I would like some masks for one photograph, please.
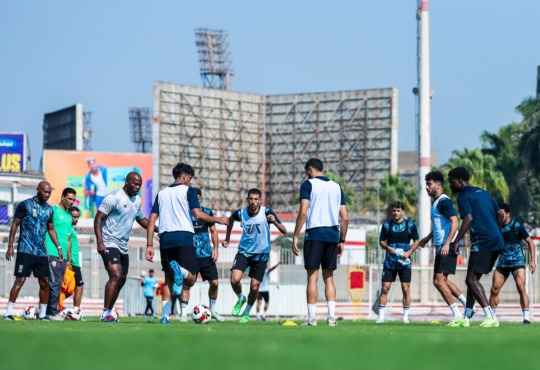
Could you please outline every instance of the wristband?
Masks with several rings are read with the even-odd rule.
[[[153,247],[153,245],[147,245],[147,247]]]
[[[340,239],[339,243],[345,243],[345,240],[344,239]]]
[[[61,250],[63,248],[60,246],[56,248],[59,250]]]

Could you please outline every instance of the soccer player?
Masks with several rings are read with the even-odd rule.
[[[397,201],[391,205],[392,211],[392,219],[386,220],[381,230],[379,239],[380,245],[386,252],[382,276],[382,286],[379,301],[379,315],[376,323],[384,323],[387,299],[387,296],[392,284],[396,280],[396,276],[399,276],[403,297],[403,316],[402,320],[404,324],[409,324],[410,294],[410,286],[412,274],[410,257],[420,244],[417,228],[413,221],[408,220],[404,216],[404,206],[402,202]],[[414,241],[411,247],[410,241]]]
[[[536,248],[532,239],[522,224],[511,217],[510,205],[500,202],[499,206],[504,215],[502,231],[505,245],[505,249],[500,253],[496,269],[494,273],[490,299],[489,300],[492,312],[496,316],[496,308],[499,302],[499,292],[511,273],[513,277],[520,297],[520,302],[522,309],[524,324],[530,324],[531,320],[529,312],[529,298],[525,288],[526,278],[526,271],[525,269],[526,261],[521,244],[521,239],[526,242],[530,250],[531,260],[529,267],[533,274],[536,267]]]
[[[257,308],[256,306],[257,314],[257,320],[266,321],[266,316],[269,305],[269,290],[268,286],[269,282],[269,273],[276,269],[282,262],[278,262],[277,264],[270,268],[266,269],[263,279],[260,285],[259,290],[257,301]],[[263,312],[260,316],[260,310],[263,298],[265,302]]]
[[[76,191],[72,188],[67,187],[63,190],[59,204],[53,206],[53,223],[59,244],[62,248],[62,258],[59,254],[60,250],[56,248],[56,244],[52,240],[50,235],[46,235],[45,243],[49,260],[49,271],[50,269],[49,283],[50,287],[49,292],[49,298],[47,310],[47,315],[49,315],[51,320],[64,320],[59,314],[58,307],[63,279],[67,267],[70,262],[63,257],[68,257],[68,246],[69,234],[72,228],[72,217],[68,211],[75,201]]]
[[[209,288],[208,292],[209,300],[209,307],[212,313],[212,318],[219,322],[223,322],[224,318],[216,312],[215,308],[218,292],[219,278],[216,263],[218,258],[219,238],[217,230],[214,223],[209,223],[199,220],[192,215],[192,220],[195,233],[194,240],[198,264],[198,270],[203,280],[209,282]],[[187,307],[190,296],[190,286],[184,285],[180,302],[181,308],[180,322],[187,322]],[[212,217],[214,216],[212,210],[205,207],[200,207],[203,212]],[[202,193],[200,189],[193,189],[197,192],[199,204],[202,202]],[[211,235],[211,244],[209,235]]]
[[[70,231],[70,236],[69,240],[70,244],[70,248],[68,248],[68,260],[71,261],[71,267],[74,272],[75,278],[75,287],[73,295],[73,304],[74,308],[80,308],[83,292],[84,284],[79,257],[79,247],[78,236],[75,227],[79,221],[80,215],[80,209],[75,206],[71,206],[68,210],[72,218],[72,227]]]
[[[461,317],[461,313],[455,302],[453,297],[456,297],[465,307],[466,303],[465,297],[454,283],[448,280],[448,275],[455,274],[457,262],[457,253],[452,249],[450,249],[450,244],[456,234],[459,225],[455,209],[451,200],[443,191],[444,178],[441,172],[433,171],[425,175],[425,181],[427,194],[434,199],[431,208],[431,216],[432,230],[427,236],[420,240],[420,246],[423,247],[432,239],[436,250],[433,278],[434,285],[450,308],[453,315],[452,321],[446,326],[454,326]]]
[[[49,233],[52,241],[58,250],[59,258],[63,260],[62,248],[58,242],[53,222],[53,209],[47,202],[51,194],[51,185],[45,181],[41,181],[37,187],[37,195],[22,202],[17,206],[9,233],[6,255],[6,260],[10,262],[14,254],[14,239],[20,225],[20,229],[14,273],[15,280],[10,293],[4,320],[14,320],[13,310],[17,297],[27,278],[32,274],[39,280],[39,320],[50,320],[46,313],[49,296],[49,266],[45,244],[45,233]]]
[[[343,191],[339,185],[323,175],[323,162],[316,158],[311,158],[305,165],[304,169],[308,179],[301,184],[300,191],[300,207],[296,222],[292,246],[293,253],[298,256],[300,252],[298,242],[302,227],[306,224],[304,247],[304,266],[307,272],[307,285],[306,289],[308,318],[302,325],[316,326],[315,310],[318,297],[318,290],[317,286],[319,271],[322,267],[322,274],[325,286],[325,292],[328,308],[327,322],[329,326],[337,326],[335,315],[335,307],[336,291],[332,273],[337,267],[337,258],[342,255],[348,227],[348,213]]]
[[[105,287],[104,307],[100,322],[118,322],[117,318],[113,314],[114,305],[126,280],[129,266],[128,242],[134,221],[144,228],[148,228],[148,219],[143,215],[141,199],[138,195],[142,182],[141,176],[136,172],[131,172],[126,175],[125,186],[105,196],[94,219],[94,228],[98,252],[102,258],[109,277]]]
[[[146,307],[144,313],[144,317],[149,316],[154,318],[157,317],[154,312],[153,306],[153,302],[155,291],[158,286],[157,280],[154,276],[154,269],[149,269],[149,275],[141,278],[140,284],[143,289],[143,293],[146,300]]]
[[[244,324],[248,322],[251,309],[255,303],[258,295],[260,283],[263,279],[269,257],[271,247],[270,240],[270,225],[273,223],[282,234],[286,234],[287,230],[274,212],[275,211],[261,205],[262,193],[259,189],[249,189],[247,197],[248,206],[234,212],[229,219],[225,241],[223,243],[223,247],[227,248],[229,244],[231,232],[235,221],[240,221],[243,229],[242,235],[231,271],[231,275],[230,280],[233,290],[239,299],[232,310],[232,316],[238,316],[241,310],[243,305],[247,302],[246,306],[243,311],[239,323]],[[245,271],[249,266],[250,290],[247,300],[242,291],[241,280]]]
[[[155,224],[159,216],[159,232],[162,268],[165,273],[165,284],[163,288],[162,314],[161,323],[166,324],[170,322],[169,316],[171,307],[171,293],[174,282],[179,286],[191,286],[195,283],[198,270],[198,264],[196,252],[194,245],[194,231],[191,214],[197,219],[209,223],[228,224],[228,217],[212,217],[203,212],[199,203],[197,191],[190,187],[191,181],[195,174],[194,170],[190,165],[178,162],[172,171],[174,183],[158,192],[152,208],[147,231],[147,242],[146,259],[151,262],[154,256],[153,241],[153,236]]]
[[[450,246],[457,252],[458,244],[463,238],[468,230],[470,233],[471,249],[469,257],[466,279],[467,290],[466,307],[464,317],[458,321],[459,326],[466,327],[470,326],[469,318],[472,312],[475,299],[480,304],[486,317],[479,327],[498,327],[499,323],[491,309],[483,287],[480,282],[481,275],[491,272],[500,253],[504,248],[504,243],[501,228],[504,217],[503,213],[487,191],[477,187],[470,186],[468,182],[470,177],[469,172],[463,167],[456,167],[449,172],[448,176],[452,192],[458,195],[457,201],[460,215],[463,221],[454,242]]]

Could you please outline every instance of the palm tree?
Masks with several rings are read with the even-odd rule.
[[[401,178],[399,174],[394,175],[388,174],[379,180],[379,184],[380,198],[378,203],[377,194],[377,187],[371,187],[367,188],[362,199],[363,210],[375,212],[377,209],[377,204],[379,203],[381,207],[388,211],[387,207],[395,201],[400,201],[404,204],[406,213],[411,217],[415,215],[418,196],[417,190],[411,182]]]
[[[504,177],[502,173],[497,168],[497,162],[493,156],[487,154],[483,154],[480,149],[476,149],[470,150],[466,148],[462,151],[453,151],[452,155],[448,162],[441,166],[442,173],[447,172],[456,167],[465,167],[469,172],[471,177],[469,183],[474,186],[477,186],[488,191],[495,200],[499,202],[508,199],[509,189]],[[449,184],[445,181],[445,193],[450,194]]]
[[[344,196],[347,204],[348,212],[356,212],[359,210],[357,196],[353,188],[346,184],[344,179],[340,177],[333,172],[329,171],[325,173],[326,177],[334,181],[340,185],[343,191]]]

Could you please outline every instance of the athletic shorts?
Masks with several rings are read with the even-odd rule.
[[[76,286],[83,286],[84,284],[83,278],[82,275],[81,267],[72,265],[72,270],[73,270],[75,275],[74,275],[76,283]]]
[[[201,275],[203,281],[209,281],[216,280],[219,278],[216,264],[211,257],[206,257],[202,258],[198,258],[198,271]]]
[[[176,261],[179,265],[187,270],[192,274],[196,276],[198,272],[198,268],[199,264],[196,254],[196,250],[194,246],[178,246],[180,247],[166,248],[161,248],[161,257],[162,271],[167,273],[174,274],[170,267],[170,261]]]
[[[45,277],[49,277],[49,265],[47,256],[37,256],[32,254],[24,253],[17,253],[14,272],[14,277],[29,277],[33,273],[34,277],[39,278]]]
[[[268,291],[264,291],[264,292],[259,291],[258,294],[258,300],[263,300],[263,298],[266,303],[269,303],[269,293]]]
[[[471,252],[469,258],[468,267],[468,271],[472,271],[478,274],[487,274],[491,272],[499,255],[501,251],[480,251],[478,252]]]
[[[438,253],[435,258],[434,267],[434,274],[438,274],[442,273],[446,275],[451,275],[455,274],[457,263],[457,255],[452,255],[442,256]]]
[[[516,267],[497,267],[496,270],[507,278],[515,271],[521,269],[525,269],[525,266],[520,266]]]
[[[252,258],[248,258],[241,253],[237,253],[233,262],[231,270],[240,270],[244,272],[249,266],[249,272],[248,276],[257,280],[262,283],[267,266],[267,260],[255,260]]]
[[[411,283],[412,271],[411,269],[389,269],[385,267],[383,270],[382,278],[382,282],[395,282],[396,278],[396,276],[399,276],[399,279],[401,283]]]
[[[320,269],[318,268],[335,270],[337,267],[337,261],[338,243],[333,243],[310,240],[306,240],[304,243],[304,265],[306,269]]]
[[[108,269],[109,262],[112,265],[121,264],[122,270],[122,275],[127,275],[129,268],[129,255],[121,253],[118,248],[106,248],[107,253],[102,253],[101,256],[103,260],[105,268]]]

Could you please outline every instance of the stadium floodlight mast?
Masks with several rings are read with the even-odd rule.
[[[214,30],[206,28],[195,29],[195,42],[198,50],[200,69],[200,73],[204,87],[229,91],[231,87],[231,79],[233,75],[232,60],[230,56],[228,37],[227,31],[223,30]]]
[[[430,209],[431,203],[429,197],[424,189],[425,175],[430,171],[431,163],[430,126],[430,120],[431,116],[430,109],[431,89],[430,85],[429,28],[429,0],[418,0],[417,20],[419,23],[419,92],[419,107],[418,152],[419,163],[418,184],[419,201],[418,202],[418,223],[420,235],[426,235],[431,231]],[[420,266],[427,266],[429,263],[429,249],[422,249],[420,253]],[[421,278],[421,284],[427,284],[429,278],[426,271],[422,271]],[[421,302],[428,301],[428,296],[427,289],[423,289],[421,295]]]

